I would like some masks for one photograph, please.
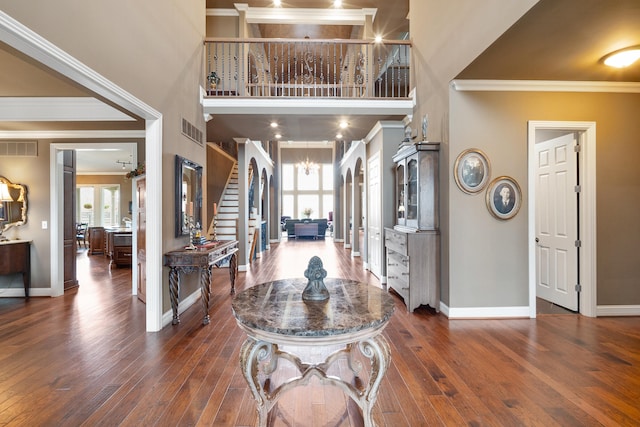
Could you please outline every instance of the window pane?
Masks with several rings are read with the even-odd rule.
[[[286,191],[292,191],[294,188],[294,164],[282,164],[282,189]]]
[[[322,167],[322,186],[323,190],[329,190],[329,191],[333,189],[333,168],[331,164],[323,164]]]
[[[90,226],[94,225],[94,187],[78,187],[78,212],[77,218],[79,223],[86,223]]]
[[[298,168],[297,178],[298,176],[297,188],[298,190],[313,191],[319,191],[319,174],[316,172],[311,172],[307,175],[303,168]]]
[[[297,218],[305,218],[304,209],[311,209],[310,218],[318,218],[319,206],[319,199],[318,195],[298,195],[298,214]]]
[[[294,213],[294,199],[293,195],[283,195],[282,202],[282,215],[284,216],[288,216],[292,218],[296,218],[296,215]]]
[[[102,188],[102,225],[106,227],[119,226],[119,186],[115,186],[113,187],[106,187]]]

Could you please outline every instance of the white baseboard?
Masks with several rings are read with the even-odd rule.
[[[344,239],[342,238],[334,238],[334,242],[339,243],[343,243],[344,241]]]
[[[360,257],[361,255],[359,251],[352,251],[351,255],[352,259],[354,257]]]
[[[244,272],[248,271],[248,266],[246,265],[238,265],[238,271],[240,272]]]
[[[201,290],[199,289],[186,297],[181,299],[178,305],[178,314],[180,315],[199,300],[201,296]],[[164,313],[162,317],[162,323],[163,327],[170,325],[173,319],[173,312],[174,311],[170,310]]]
[[[350,249],[351,248],[351,244],[344,244],[344,248],[346,249]]]
[[[380,278],[380,282],[381,284],[385,284],[386,286],[387,282],[387,276],[381,276]]]
[[[640,316],[640,305],[598,305],[596,309],[596,317],[605,316]]]
[[[14,288],[0,288],[0,298],[16,298],[14,297],[24,298],[25,294],[24,287],[18,287]],[[29,288],[29,297],[51,297],[52,293],[50,288]]]
[[[442,302],[440,302],[440,311],[450,319],[480,319],[503,318],[529,318],[529,306],[502,307],[471,307],[451,308]]]

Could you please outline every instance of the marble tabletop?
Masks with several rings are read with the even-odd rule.
[[[262,332],[269,336],[286,337],[315,340],[325,338],[338,339],[343,335],[352,337],[362,331],[369,333],[373,330],[384,327],[394,311],[394,300],[387,292],[377,287],[356,281],[343,279],[326,278],[324,282],[330,294],[330,298],[322,302],[304,302],[301,297],[307,282],[306,277],[297,279],[286,279],[260,284],[239,293],[232,302],[233,314],[241,327],[258,335]]]

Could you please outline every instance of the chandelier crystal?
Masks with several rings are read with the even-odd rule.
[[[314,173],[318,171],[319,167],[317,163],[310,161],[308,157],[307,157],[305,161],[302,161],[296,164],[296,167],[303,170],[305,174],[306,175],[310,175],[310,173]]]

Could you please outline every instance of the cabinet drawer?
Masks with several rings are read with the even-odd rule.
[[[403,255],[393,251],[388,250],[387,255],[387,267],[397,269],[409,273],[409,257]]]
[[[132,244],[132,235],[130,234],[114,234],[113,239],[113,246],[131,246]]]
[[[407,249],[407,235],[390,229],[385,229],[385,247],[393,251],[405,256],[408,254]]]

